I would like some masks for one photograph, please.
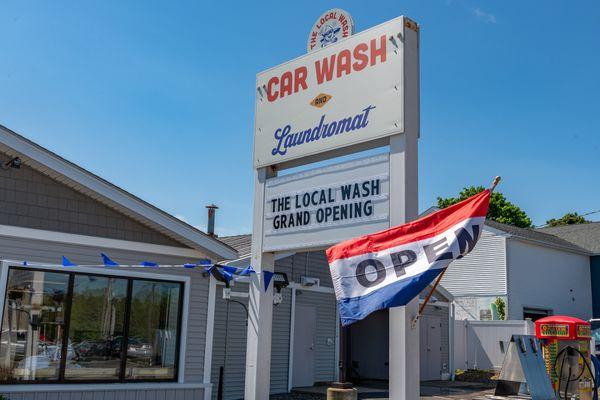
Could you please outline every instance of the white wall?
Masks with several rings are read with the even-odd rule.
[[[513,334],[533,334],[534,328],[532,321],[478,321],[456,320],[454,334],[454,356],[455,368],[465,370],[472,368],[501,370],[504,355],[501,350],[500,342],[509,342]]]
[[[452,262],[440,283],[456,298],[466,296],[499,296],[506,295],[506,281],[505,238],[491,232],[488,228],[484,228],[482,235],[473,251],[463,258]]]
[[[523,307],[551,308],[554,315],[568,315],[586,320],[592,317],[591,279],[590,272],[590,260],[587,256],[529,243],[511,237],[507,242],[508,280],[508,319],[523,319]]]

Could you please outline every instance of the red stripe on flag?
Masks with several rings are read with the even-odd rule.
[[[463,220],[474,217],[485,217],[489,206],[490,190],[487,189],[478,194],[451,206],[404,225],[391,228],[387,230],[345,241],[333,246],[326,250],[327,257],[330,264],[336,260],[379,251],[409,243],[433,237],[442,233]]]

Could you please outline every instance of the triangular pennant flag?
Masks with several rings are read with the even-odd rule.
[[[101,253],[101,255],[104,265],[108,267],[109,266],[119,266],[119,264],[109,258],[105,253]]]
[[[226,281],[228,283],[234,278],[233,275],[229,272],[225,270],[219,270],[217,269],[221,275]]]
[[[251,265],[250,265],[246,267],[238,274],[241,276],[246,276],[257,272],[253,269]]]
[[[225,271],[231,274],[235,274],[238,272],[238,268],[233,266],[223,265],[219,266]]]
[[[274,275],[274,273],[269,271],[262,271],[263,275],[265,289],[265,293],[267,291],[270,283]]]
[[[146,267],[158,267],[158,263],[148,261],[144,261],[140,263],[141,266]]]
[[[69,259],[64,256],[62,256],[62,265],[65,266],[76,266],[76,264],[72,263]]]

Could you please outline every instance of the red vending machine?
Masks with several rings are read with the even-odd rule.
[[[591,400],[593,388],[590,353],[591,333],[590,324],[580,319],[566,316],[550,316],[535,321],[535,332],[542,345],[542,352],[548,373],[554,389],[559,399],[574,399]]]

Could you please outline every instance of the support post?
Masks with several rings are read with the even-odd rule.
[[[404,78],[405,96],[403,104],[404,124],[404,133],[390,137],[390,226],[396,226],[417,218],[418,214],[418,143],[420,118],[419,109],[419,47],[418,28],[415,23],[405,17],[402,45],[404,49]],[[420,354],[418,325],[412,328],[412,321],[418,312],[418,297],[405,306],[389,309],[389,398],[397,400],[418,400],[420,395],[419,380],[419,361]]]
[[[266,292],[264,286],[263,271],[274,271],[274,253],[263,253],[263,219],[265,204],[265,184],[267,179],[276,175],[271,168],[259,168],[255,171],[254,194],[254,203],[251,264],[256,271],[252,276],[249,291],[248,328],[247,341],[245,385],[245,392],[244,399],[251,400],[264,400],[269,398],[270,382],[271,341],[273,301],[273,281]]]

